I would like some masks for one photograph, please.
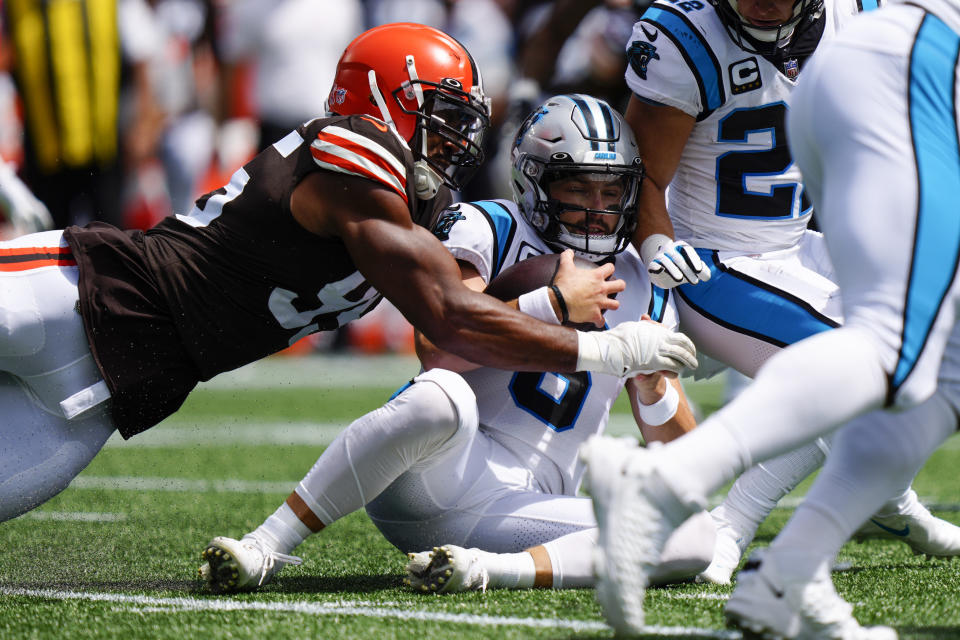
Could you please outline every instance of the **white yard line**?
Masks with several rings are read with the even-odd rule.
[[[130,448],[170,448],[183,447],[196,448],[200,447],[221,448],[226,445],[289,445],[326,447],[347,426],[348,422],[336,423],[292,421],[288,422],[270,422],[238,420],[232,419],[215,423],[206,422],[187,425],[164,424],[125,440],[116,432],[107,442],[105,447]]]
[[[414,356],[400,355],[376,356],[342,355],[314,355],[305,357],[275,357],[267,358],[219,375],[208,381],[200,384],[198,388],[221,389],[322,388],[342,388],[401,387],[421,370],[419,362]]]
[[[104,446],[112,448],[151,448],[202,447],[221,448],[225,445],[281,445],[325,447],[329,445],[337,435],[349,425],[349,420],[338,423],[302,421],[255,421],[231,418],[227,420],[214,422],[169,423],[160,425],[126,440],[115,432]],[[639,433],[631,415],[613,414],[609,422],[607,433],[611,435],[635,435]]]
[[[26,519],[56,521],[81,522],[117,522],[126,520],[127,515],[123,513],[79,512],[68,512],[52,511],[34,510],[20,516]]]
[[[290,493],[299,480],[269,482],[240,480],[235,479],[221,480],[122,476],[88,476],[80,475],[70,485],[71,489],[119,490],[169,492],[195,492],[200,493],[215,492],[238,493],[277,493],[286,494]]]
[[[262,611],[276,613],[294,613],[323,616],[351,616],[453,623],[477,626],[502,626],[553,629],[565,629],[577,632],[607,630],[608,626],[598,621],[567,619],[557,619],[463,614],[411,609],[407,606],[389,607],[367,602],[340,602],[320,603],[313,601],[266,602],[237,601],[226,598],[157,597],[140,595],[0,587],[1,595],[61,600],[80,600],[128,605],[131,611],[167,613],[185,611]],[[650,626],[643,629],[644,635],[691,636],[726,639],[742,638],[738,632],[687,627],[664,627]]]

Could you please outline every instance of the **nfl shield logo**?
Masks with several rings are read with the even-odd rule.
[[[799,68],[798,63],[796,59],[790,59],[784,62],[784,70],[787,77],[791,80],[795,80],[799,73]]]

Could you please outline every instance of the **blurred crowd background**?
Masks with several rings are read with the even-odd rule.
[[[487,166],[459,197],[464,200],[509,197],[509,147],[520,120],[543,98],[556,93],[583,92],[603,98],[622,111],[629,97],[623,78],[626,62],[624,51],[632,26],[651,0],[2,0],[0,47],[0,171],[15,171],[51,213],[53,229],[100,220],[125,228],[149,228],[165,215],[188,212],[199,195],[221,187],[244,162],[303,122],[322,115],[338,59],[347,43],[367,28],[388,22],[419,22],[439,28],[456,37],[474,55],[493,105],[493,134],[487,139]],[[386,303],[342,332],[314,334],[291,348],[292,353],[339,349],[367,352],[412,352],[412,329],[394,308]]]

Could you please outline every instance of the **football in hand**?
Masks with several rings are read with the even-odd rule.
[[[483,292],[504,301],[516,299],[523,294],[553,283],[560,263],[560,254],[542,254],[525,259],[505,269],[489,282]],[[597,265],[583,258],[574,256],[574,263],[578,268],[587,269],[595,269]],[[584,331],[598,330],[592,323],[575,323],[569,322],[564,325]]]

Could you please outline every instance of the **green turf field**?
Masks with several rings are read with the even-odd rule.
[[[611,637],[590,590],[469,593],[445,596],[420,596],[402,588],[403,555],[382,540],[363,512],[354,514],[313,537],[297,550],[306,564],[287,568],[260,593],[219,597],[204,593],[194,578],[203,546],[215,535],[238,537],[255,526],[277,507],[339,429],[360,414],[379,405],[417,368],[408,360],[300,360],[276,358],[206,385],[193,394],[177,417],[126,444],[113,440],[66,491],[34,512],[0,525],[0,639],[39,638],[478,638],[544,638]],[[920,560],[898,543],[876,541],[844,548],[839,559],[852,567],[834,577],[841,595],[853,603],[860,622],[893,624],[904,638],[960,638],[960,561]],[[739,638],[723,626],[722,607],[731,588],[689,585],[648,591],[647,617],[652,637]],[[960,441],[950,441],[928,464],[914,484],[923,500],[938,507],[938,515],[960,523]],[[716,407],[721,391],[715,383],[690,388],[706,412]],[[757,544],[767,544],[791,512],[779,508],[760,531]],[[620,402],[614,425],[617,430],[629,429],[626,404]]]

